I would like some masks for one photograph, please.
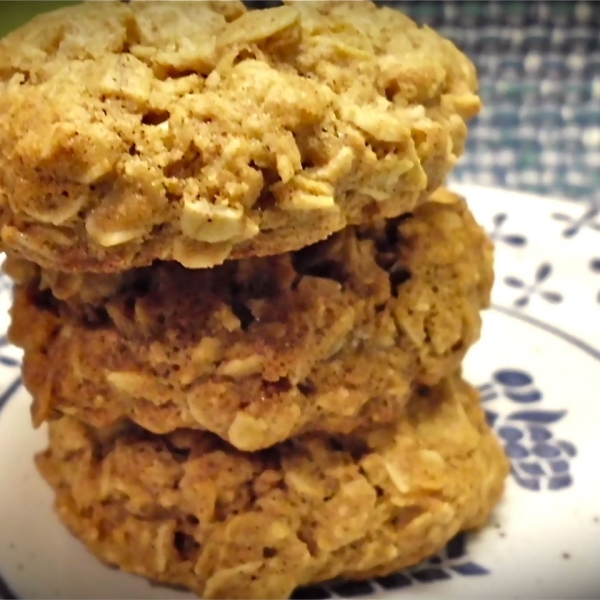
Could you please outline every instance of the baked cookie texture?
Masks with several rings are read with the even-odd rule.
[[[419,27],[401,13],[366,2],[299,2],[263,10],[248,10],[238,2],[86,3],[42,15],[0,41],[0,236],[4,247],[48,269],[67,271],[115,272],[149,264],[156,259],[177,261],[189,268],[211,267],[231,258],[270,255],[298,249],[323,239],[350,224],[391,217],[412,210],[439,186],[465,148],[466,122],[480,110],[474,66],[455,46],[427,27]]]
[[[184,429],[165,436],[153,435],[128,422],[108,430],[94,430],[67,416],[50,423],[50,447],[36,459],[40,471],[56,493],[56,512],[68,527],[100,560],[159,582],[188,588],[205,598],[287,598],[296,586],[335,578],[360,579],[384,575],[415,563],[441,549],[458,531],[482,526],[500,496],[508,469],[506,457],[486,423],[477,392],[455,375],[433,388],[421,388],[407,405],[405,415],[393,425],[348,436],[308,434],[259,453],[240,453],[210,434]]]
[[[169,262],[121,275],[74,275],[45,272],[28,263],[9,261],[7,270],[18,281],[9,338],[24,350],[24,382],[34,398],[33,413],[35,425],[64,413],[98,427],[107,427],[126,417],[154,433],[166,433],[184,427],[211,430],[240,450],[257,451],[306,431],[348,433],[356,428],[396,421],[416,385],[433,385],[458,368],[468,348],[480,337],[480,310],[488,305],[493,278],[491,244],[460,197],[441,190],[412,214],[366,226],[349,228],[310,248],[278,256],[231,261],[214,269],[190,271]]]

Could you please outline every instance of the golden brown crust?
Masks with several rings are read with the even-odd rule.
[[[272,9],[248,12],[237,2],[139,3],[87,3],[42,15],[0,42],[0,236],[5,247],[44,267],[68,271],[115,272],[149,264],[155,259],[175,260],[191,268],[211,267],[231,258],[268,255],[293,250],[322,239],[348,225],[409,212],[440,184],[463,150],[467,120],[479,111],[474,67],[452,44],[427,28],[420,28],[397,11],[363,2],[300,2]]]
[[[9,272],[22,284],[17,287],[10,338],[25,350],[24,382],[35,398],[34,419],[36,425],[63,412],[102,428],[126,416],[155,433],[166,433],[180,427],[202,428],[216,433],[242,451],[262,449],[304,431],[348,432],[359,426],[394,421],[414,386],[433,383],[457,369],[466,351],[480,334],[480,310],[488,304],[493,277],[491,244],[460,198],[442,191],[411,216],[342,231],[326,241],[296,253],[231,262],[211,270],[189,271],[171,262],[121,275],[72,275],[46,272],[9,262]]]
[[[260,453],[239,453],[209,434],[184,429],[167,436],[155,436],[129,424],[112,431],[91,430],[67,416],[50,424],[50,448],[38,457],[38,468],[56,492],[56,510],[66,525],[103,561],[162,583],[185,586],[205,598],[287,598],[296,586],[335,578],[360,579],[389,573],[417,562],[440,549],[459,531],[483,526],[502,491],[508,463],[486,422],[475,390],[455,376],[411,399],[397,425],[348,436],[305,435]]]

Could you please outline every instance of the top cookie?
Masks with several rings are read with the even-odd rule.
[[[479,111],[474,66],[459,50],[432,30],[417,25],[397,11],[364,2],[299,2],[269,9],[247,11],[240,2],[86,3],[42,15],[0,41],[0,217],[2,245],[46,268],[68,271],[114,272],[151,263],[154,259],[175,260],[190,268],[211,267],[229,258],[267,255],[296,249],[324,238],[347,225],[410,211],[440,184],[463,150],[467,120]]]

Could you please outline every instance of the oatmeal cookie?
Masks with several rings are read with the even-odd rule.
[[[50,423],[50,447],[36,459],[39,469],[56,493],[56,511],[67,527],[103,561],[155,581],[188,588],[205,598],[287,598],[296,586],[335,578],[364,579],[384,575],[416,563],[442,548],[458,531],[483,526],[500,495],[507,472],[507,459],[486,423],[476,390],[454,376],[433,388],[423,388],[409,401],[404,416],[393,425],[347,436],[330,436],[320,433],[307,434],[260,453],[239,453],[211,434],[185,429],[159,437],[127,422],[108,430],[94,430],[67,416]]]
[[[0,236],[4,247],[46,268],[64,271],[117,272],[163,260],[175,260],[189,268],[211,267],[232,258],[270,255],[298,249],[323,239],[348,225],[396,216],[413,209],[439,186],[465,147],[466,121],[480,110],[474,66],[455,46],[427,27],[420,27],[397,11],[364,2],[301,2],[249,12],[237,2],[85,3],[42,15],[0,41]]]
[[[259,450],[308,430],[346,433],[366,422],[379,423],[395,419],[416,384],[433,384],[456,369],[480,331],[480,310],[488,304],[493,277],[491,244],[459,197],[441,192],[411,215],[370,226],[345,229],[328,240],[292,254],[232,261],[214,269],[190,271],[174,263],[163,263],[122,275],[76,275],[48,273],[30,264],[9,263],[8,270],[20,283],[17,287],[9,339],[24,350],[24,382],[35,398],[33,412],[35,425],[64,412],[102,428],[125,417],[158,434],[182,427],[206,429],[219,435],[241,450]]]

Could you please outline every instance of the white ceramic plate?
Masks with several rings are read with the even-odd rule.
[[[506,494],[491,523],[483,532],[454,540],[442,554],[413,569],[378,581],[305,589],[304,598],[359,597],[397,599],[438,598],[599,598],[600,576],[600,211],[578,204],[483,188],[454,186],[467,196],[478,220],[497,242],[494,304],[484,317],[483,337],[467,358],[466,376],[481,387],[483,400],[491,422],[505,443],[513,468]],[[0,342],[0,597],[80,599],[181,599],[193,596],[152,585],[141,579],[103,567],[61,526],[51,509],[52,495],[33,469],[32,455],[45,445],[45,430],[32,431],[29,418],[30,398],[19,383],[19,352],[6,344],[5,335]],[[0,279],[0,334],[7,330],[10,287]]]

